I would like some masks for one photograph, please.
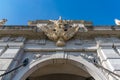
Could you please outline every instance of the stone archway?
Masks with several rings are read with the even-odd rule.
[[[33,63],[30,64],[18,72],[17,75],[12,79],[14,80],[18,79],[19,80],[24,80],[37,70],[49,64],[53,64],[54,61],[59,60],[67,61],[71,62],[71,64],[81,69],[81,64],[82,64],[87,72],[96,80],[107,80],[103,73],[95,66],[87,61],[81,57],[80,56],[78,57],[72,55],[72,56],[69,57],[69,59],[66,59],[57,57],[57,58],[53,56],[46,58],[40,59],[42,60],[37,60]]]
[[[86,71],[82,69],[85,67],[81,64],[81,68],[75,65],[74,66],[74,62],[69,60],[59,59],[55,59],[53,63],[51,64],[52,63],[48,64],[44,65],[46,66],[41,67],[35,71],[31,74],[29,75],[28,79],[31,80],[60,80],[58,79],[63,80],[85,80],[90,77],[92,76]]]

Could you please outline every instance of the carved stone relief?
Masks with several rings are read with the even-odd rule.
[[[65,46],[65,41],[66,41],[72,38],[78,31],[79,30],[80,26],[79,24],[74,24],[72,23],[71,25],[70,21],[66,20],[62,20],[61,16],[59,19],[60,20],[48,20],[53,23],[53,26],[48,26],[48,24],[45,25],[45,24],[42,25],[38,23],[37,26],[37,27],[45,33],[45,36],[46,34],[48,38],[54,41],[56,41],[56,45],[60,47],[61,46]],[[81,27],[83,27],[83,25],[81,26]]]

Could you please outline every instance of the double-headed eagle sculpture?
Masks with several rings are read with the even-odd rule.
[[[76,24],[74,24],[70,25],[69,22],[70,21],[62,20],[61,16],[59,19],[60,20],[50,20],[48,21],[53,22],[53,26],[48,26],[47,24],[45,25],[37,24],[37,27],[41,29],[39,30],[42,30],[45,34],[45,36],[46,34],[48,38],[54,41],[56,41],[56,45],[60,47],[63,46],[65,46],[65,41],[66,41],[73,37],[78,31],[80,26]]]

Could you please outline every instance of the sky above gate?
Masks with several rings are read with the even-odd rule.
[[[93,25],[114,25],[114,19],[116,18],[120,19],[120,0],[0,0],[0,19],[5,18],[9,19],[8,20],[7,24],[10,25],[27,25],[27,22],[30,20],[39,20],[54,19],[58,19],[59,16],[62,16],[63,19],[76,20],[84,20],[91,21],[95,24]]]

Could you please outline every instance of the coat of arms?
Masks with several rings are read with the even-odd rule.
[[[54,41],[56,41],[56,45],[59,46],[65,46],[65,41],[66,41],[72,38],[78,31],[80,27],[80,25],[76,24],[70,24],[70,21],[64,20],[63,21],[61,17],[60,16],[59,20],[50,20],[48,21],[53,22],[53,26],[49,26],[48,24],[44,25],[43,23],[43,25],[39,24],[37,24],[37,27],[41,29],[39,30],[42,30],[45,34],[45,36],[46,34],[48,38]]]

